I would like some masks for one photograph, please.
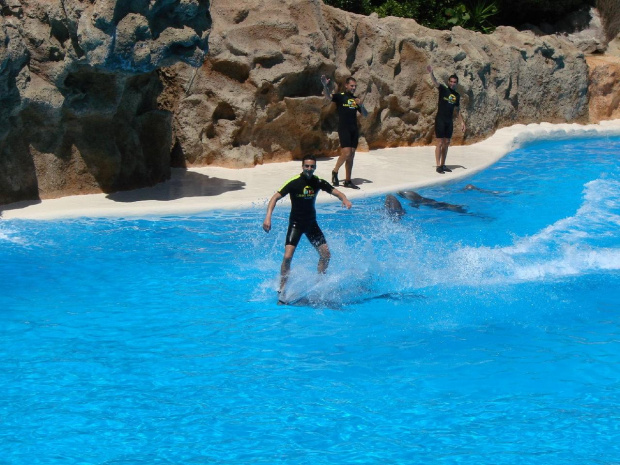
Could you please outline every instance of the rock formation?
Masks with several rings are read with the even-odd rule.
[[[212,0],[135,0],[0,0],[4,40],[0,46],[0,119],[0,204],[79,193],[108,192],[151,185],[168,178],[171,167],[211,164],[240,167],[299,157],[306,152],[331,156],[338,151],[335,109],[324,99],[319,78],[324,73],[341,82],[350,74],[358,79],[358,90],[371,114],[361,121],[362,149],[431,144],[437,96],[425,68],[430,63],[441,81],[454,72],[460,77],[461,107],[468,126],[465,134],[456,131],[453,143],[470,143],[491,135],[498,128],[520,122],[588,122],[588,66],[583,52],[563,38],[501,28],[489,36],[455,27],[450,31],[429,30],[408,19],[357,16],[322,4],[321,0]]]
[[[115,0],[82,1],[78,0],[0,0],[2,8],[1,32],[4,36],[0,48],[0,203],[79,193],[110,191],[150,185],[168,179],[170,172],[170,113],[160,110],[157,100],[163,87],[157,69],[181,61],[195,66],[201,63],[207,48],[207,39],[211,24],[207,0],[165,0],[156,2]]]
[[[450,31],[437,31],[420,26],[414,20],[355,15],[324,5],[319,1],[282,0],[243,0],[234,3],[216,0],[212,4],[213,29],[210,38],[210,52],[203,66],[197,71],[180,64],[169,69],[177,86],[184,89],[174,104],[175,161],[189,165],[216,164],[237,167],[299,157],[304,153],[333,154],[338,148],[335,109],[325,102],[321,93],[320,74],[326,74],[341,82],[350,74],[358,79],[358,94],[364,98],[371,115],[361,121],[362,149],[432,143],[437,94],[431,85],[426,66],[433,63],[438,78],[445,79],[454,72],[460,77],[459,90],[462,96],[462,110],[469,127],[465,134],[456,133],[454,143],[472,142],[488,136],[497,128],[515,123],[586,121],[588,108],[588,75],[584,54],[567,41],[555,36],[538,37],[532,32],[519,32],[512,28],[500,28],[489,36],[455,27]]]
[[[598,10],[587,5],[564,18],[555,24],[543,23],[537,26],[529,24],[523,25],[522,29],[527,29],[532,31],[538,35],[560,35],[580,50],[587,54],[604,53],[606,46],[606,38],[602,20]]]
[[[592,56],[587,58],[589,66],[590,91],[589,102],[589,113],[590,121],[596,123],[605,120],[616,119],[620,119],[620,57],[608,56]]]

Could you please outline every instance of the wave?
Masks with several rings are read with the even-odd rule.
[[[503,247],[464,247],[454,253],[449,264],[458,270],[458,276],[467,276],[459,280],[462,284],[475,283],[506,283],[552,279],[604,271],[615,271],[620,269],[620,249],[618,245],[618,232],[620,225],[620,180],[610,176],[589,182],[584,187],[583,203],[574,215],[560,220],[529,237],[516,238],[512,245]],[[457,276],[451,272],[452,278]]]
[[[511,285],[526,282],[542,282],[587,274],[620,271],[620,250],[617,231],[620,225],[620,180],[611,174],[585,184],[582,204],[574,215],[557,221],[531,236],[515,238],[509,246],[460,246],[453,243],[439,243],[418,225],[395,223],[384,218],[371,220],[367,218],[361,227],[343,231],[329,225],[326,229],[330,231],[329,243],[333,258],[327,275],[317,285],[316,280],[316,252],[310,247],[301,247],[294,259],[289,288],[294,296],[303,295],[304,299],[319,306],[345,306],[381,296],[395,300],[402,296],[417,298],[423,288],[462,286],[470,287]],[[277,289],[277,279],[264,284],[263,288]],[[272,265],[274,271],[279,268],[277,258]]]
[[[28,243],[26,239],[22,235],[23,231],[13,229],[6,227],[0,227],[0,244],[4,243],[6,244],[27,245]]]

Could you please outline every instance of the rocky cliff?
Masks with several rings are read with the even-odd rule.
[[[590,92],[589,95],[589,118],[591,122],[596,123],[605,120],[616,119],[620,119],[620,57],[616,56],[589,56],[587,60],[589,67]]]
[[[361,120],[362,148],[431,144],[437,96],[425,68],[431,63],[439,80],[455,72],[460,78],[461,107],[468,126],[466,133],[455,133],[454,143],[468,143],[490,136],[498,127],[529,122],[587,122],[589,117],[588,67],[583,52],[561,38],[502,28],[488,36],[458,28],[440,32],[422,27],[412,20],[358,16],[323,5],[319,0],[213,0],[163,0],[159,1],[1,0],[4,41],[0,48],[1,65],[0,203],[98,191],[108,192],[148,185],[168,178],[170,166],[213,164],[237,167],[300,157],[305,152],[334,155],[338,148],[335,111],[321,96],[320,74],[330,75],[340,83],[350,74],[358,79],[358,90],[371,114]]]
[[[204,57],[211,22],[207,0],[119,1],[109,0],[0,0],[2,6],[0,56],[0,203],[79,193],[110,191],[154,184],[170,176],[171,113],[160,109],[157,100],[163,88],[158,69],[181,61],[199,67]]]
[[[176,93],[173,128],[178,162],[242,166],[299,156],[303,153],[332,154],[338,149],[335,109],[322,100],[320,74],[332,75],[339,83],[352,74],[358,81],[358,90],[371,114],[361,121],[362,146],[368,148],[428,144],[432,143],[437,94],[425,68],[432,63],[438,79],[445,79],[453,72],[460,76],[459,90],[462,96],[462,110],[469,127],[465,134],[456,133],[454,143],[471,142],[488,136],[497,128],[515,123],[587,121],[588,112],[588,73],[584,55],[570,43],[554,36],[538,37],[531,32],[520,33],[511,28],[499,28],[494,34],[484,35],[456,27],[451,31],[436,31],[421,26],[412,20],[355,15],[311,1],[242,0],[234,3],[216,0],[212,4],[213,28],[210,39],[210,52],[204,64],[197,72],[181,65],[169,69],[173,79],[184,92]]]

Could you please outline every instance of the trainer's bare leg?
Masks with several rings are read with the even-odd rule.
[[[291,263],[294,254],[297,246],[289,245],[285,245],[285,252],[283,260],[281,266],[280,293],[284,291],[285,286],[289,276]]]
[[[443,141],[443,146],[441,160],[441,166],[444,166],[447,156],[448,149],[450,144],[451,140],[450,138],[444,138]]]
[[[345,163],[345,181],[351,182],[352,170],[354,161],[355,153],[355,148],[350,148],[351,152]]]
[[[340,167],[344,164],[354,155],[355,149],[351,147],[342,147],[340,155],[338,158],[333,172],[338,173]],[[350,172],[348,178],[346,179],[350,179]],[[345,170],[347,167],[345,164]],[[352,167],[352,161],[351,164]]]
[[[320,274],[324,274],[328,267],[330,260],[331,256],[330,251],[327,244],[322,244],[316,248],[320,256],[318,263],[317,269]]]
[[[451,139],[447,138],[438,138],[436,147],[435,151],[436,165],[438,167],[444,166],[445,162],[449,145]]]

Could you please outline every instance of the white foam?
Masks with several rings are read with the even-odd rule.
[[[614,179],[599,179],[587,183],[584,190],[584,202],[574,215],[560,220],[546,227],[533,236],[515,239],[514,245],[494,248],[482,247],[478,248],[464,247],[452,255],[451,264],[457,269],[454,278],[463,283],[485,282],[490,283],[539,280],[584,274],[601,271],[620,270],[620,249],[594,245],[609,237],[614,237],[620,226],[620,182]],[[464,280],[458,276],[468,276]]]
[[[612,271],[620,269],[620,249],[577,250],[576,248],[567,246],[558,258],[517,266],[514,270],[514,278],[518,281],[538,281],[551,278],[552,279],[585,274],[601,271]]]
[[[364,224],[361,230],[330,237],[330,246],[333,252],[336,281],[330,282],[324,292],[341,293],[343,302],[348,301],[347,288],[373,288],[378,292],[396,293],[413,291],[432,286],[491,286],[559,279],[571,276],[620,270],[620,248],[605,244],[609,238],[614,245],[620,223],[620,181],[612,178],[603,178],[587,183],[584,188],[582,204],[574,215],[559,220],[528,237],[515,237],[512,245],[492,247],[485,246],[477,247],[438,243],[434,237],[427,237],[403,224],[384,221]],[[346,234],[359,234],[353,240],[356,245],[353,250],[346,244],[351,242]]]
[[[23,237],[19,236],[20,232],[3,226],[0,230],[0,242],[5,242],[22,245],[26,245],[27,241]]]

